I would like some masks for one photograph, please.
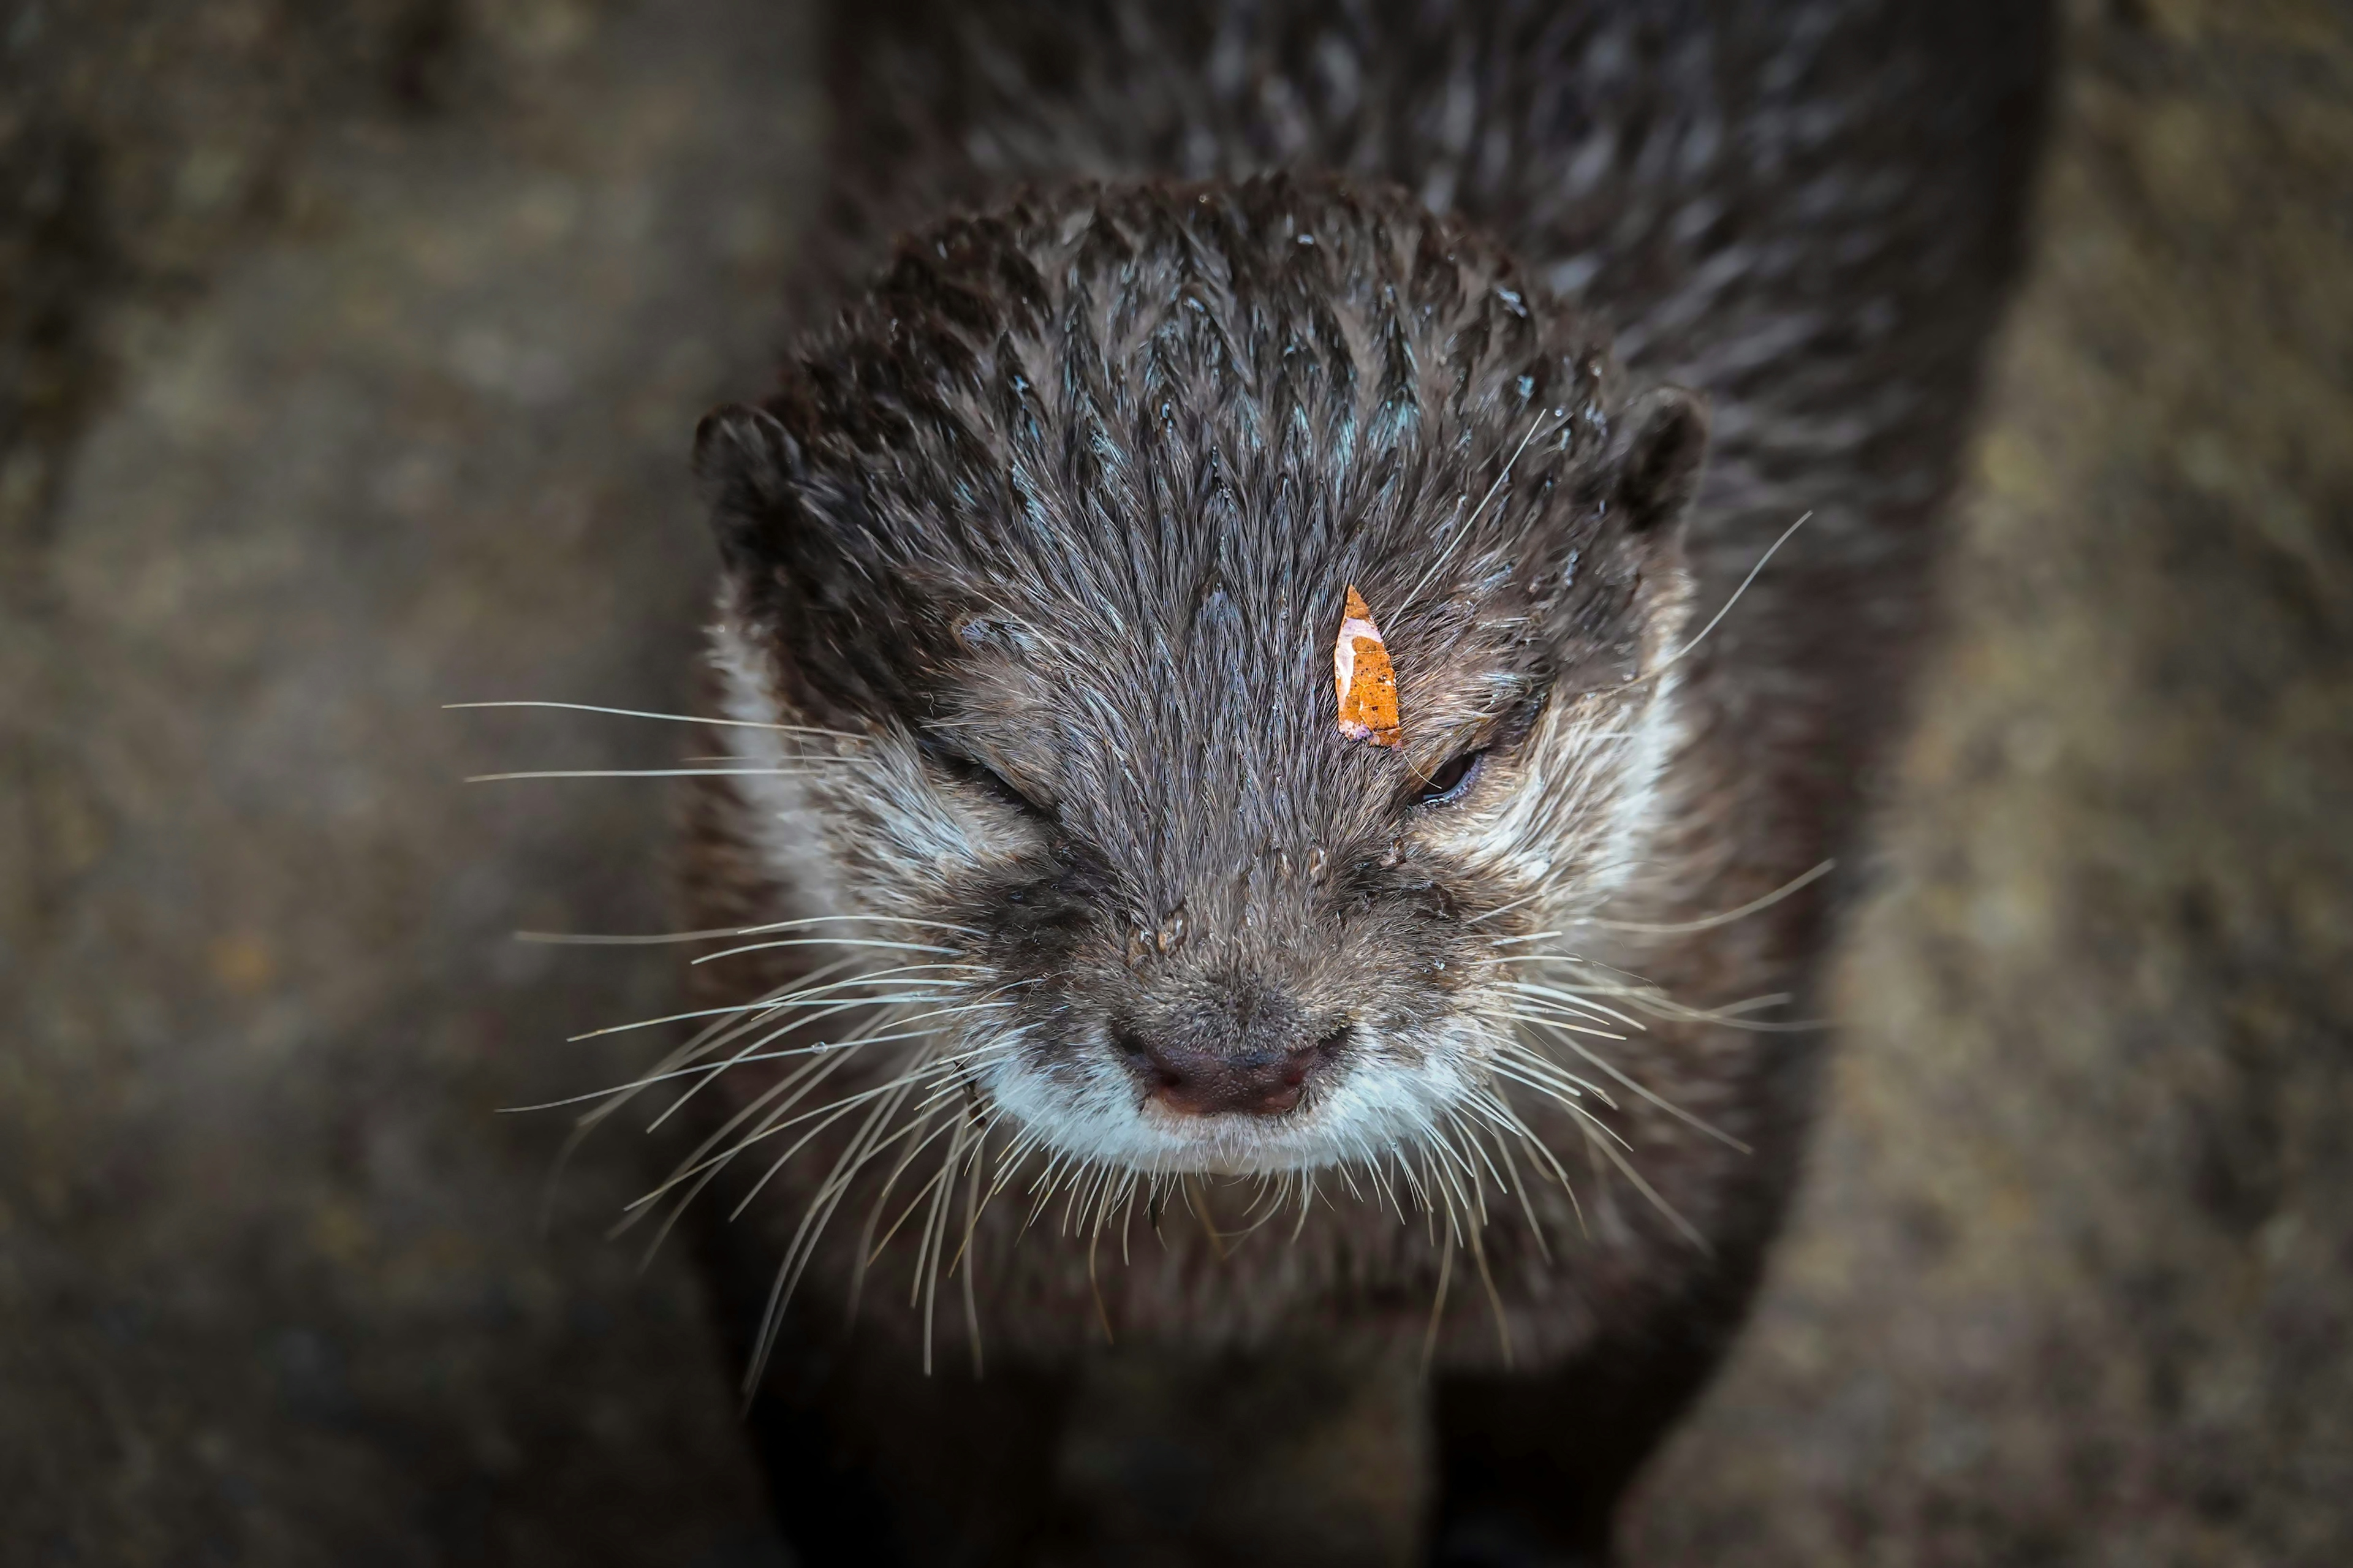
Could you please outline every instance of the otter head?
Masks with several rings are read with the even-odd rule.
[[[1012,1138],[1076,1163],[1145,1172],[1280,1173],[1389,1158],[1495,1101],[1526,1006],[1509,960],[1537,932],[1571,929],[1640,872],[1676,725],[1668,659],[1685,616],[1678,531],[1705,445],[1701,405],[1673,389],[1630,397],[1591,324],[1526,289],[1496,245],[1388,191],[1276,178],[1234,185],[1060,189],[918,235],[832,328],[802,347],[773,399],[711,416],[697,444],[727,568],[716,638],[732,718],[854,735],[842,742],[744,728],[743,835],[799,901],[773,914],[901,921],[846,930],[928,951],[882,953],[925,1059]],[[1333,645],[1353,584],[1378,620],[1397,677],[1401,743],[1352,741],[1335,726]]]

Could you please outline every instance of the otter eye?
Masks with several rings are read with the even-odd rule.
[[[1443,763],[1419,785],[1415,803],[1425,807],[1451,804],[1465,795],[1482,770],[1486,751],[1482,749],[1461,754]]]
[[[970,757],[935,746],[926,748],[932,757],[956,781],[986,793],[1005,805],[1043,821],[1053,821],[1053,813],[1016,787],[995,769]]]

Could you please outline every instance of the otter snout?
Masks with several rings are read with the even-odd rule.
[[[1342,1023],[1296,1048],[1275,1047],[1230,1050],[1184,1029],[1130,1027],[1119,1031],[1117,1042],[1151,1098],[1179,1114],[1205,1116],[1226,1112],[1276,1116],[1297,1106],[1312,1077],[1343,1054],[1353,1028]]]

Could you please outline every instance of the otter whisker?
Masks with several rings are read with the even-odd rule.
[[[986,934],[976,928],[939,921],[892,915],[869,914],[828,914],[736,927],[725,935],[754,935],[831,921],[882,921],[950,931],[976,937]]]
[[[919,1273],[923,1281],[923,1368],[927,1377],[933,1370],[933,1327],[941,1255],[944,1248],[946,1221],[953,1185],[950,1179],[963,1154],[969,1131],[969,1121],[958,1120],[948,1150],[944,1153],[937,1179],[938,1186],[925,1229],[925,1242],[930,1260],[927,1270],[919,1263]]]
[[[1009,1184],[1021,1163],[1032,1151],[1042,1145],[1042,1134],[1035,1128],[1022,1128],[998,1158],[997,1173],[992,1181],[991,1196],[1000,1193]]]
[[[725,1152],[707,1162],[712,1167],[723,1165],[777,1127],[777,1119],[857,1052],[852,1049],[839,1049],[820,1057],[783,1079],[736,1114],[696,1149],[663,1185],[670,1186],[703,1163],[706,1155],[737,1128],[789,1092],[790,1097],[780,1106],[775,1106],[758,1129]],[[877,1023],[888,1024],[887,1015]]]
[[[1747,998],[1710,1008],[1689,1006],[1662,996],[1643,1005],[1653,1016],[1668,1019],[1705,1024],[1754,1033],[1800,1033],[1816,1031],[1829,1026],[1828,1021],[1816,1019],[1783,1020],[1759,1020],[1745,1016],[1746,1013],[1785,1005],[1795,999],[1792,994],[1784,992]]]
[[[653,1071],[667,1071],[723,1044],[735,1029],[750,1029],[758,1024],[738,1017],[711,1021],[662,1058]],[[575,1142],[638,1095],[631,1087],[609,1094],[609,1103],[580,1114],[575,1135]],[[786,984],[771,990],[759,1000],[767,1003],[790,994],[793,987]]]
[[[1389,1162],[1381,1159],[1377,1152],[1367,1160],[1366,1168],[1367,1180],[1377,1188],[1398,1223],[1402,1226],[1409,1223],[1405,1203],[1398,1195]]]
[[[1694,637],[1652,669],[1625,683],[1623,689],[1655,678],[1674,665],[1702,644],[1737,604],[1777,552],[1814,514],[1810,509],[1796,519],[1761,555],[1726,601]]]
[[[1108,1189],[1116,1173],[1114,1167],[1105,1163],[1093,1164],[1083,1175],[1081,1181],[1072,1184],[1065,1208],[1060,1233],[1066,1236],[1083,1232],[1095,1198]]]
[[[1489,946],[1501,947],[1556,938],[1566,934],[1562,930],[1553,930],[1515,936],[1489,939]],[[1566,962],[1581,962],[1571,955],[1558,954],[1543,954],[1539,955],[1493,955],[1493,962],[1507,962],[1527,957],[1539,957]]]
[[[793,1088],[800,1074],[784,1079],[744,1109],[700,1145],[662,1188],[625,1207],[621,1219],[608,1231],[608,1238],[617,1238],[651,1212],[650,1204],[664,1190],[682,1180],[686,1170],[737,1126],[757,1115],[764,1107]],[[657,1230],[641,1258],[640,1268],[649,1266],[663,1240],[698,1195],[709,1186],[727,1163],[724,1159],[710,1163],[679,1199]]]
[[[1566,1194],[1582,1233],[1585,1229],[1584,1215],[1574,1186],[1554,1152],[1525,1122],[1500,1090],[1477,1095],[1470,1103],[1497,1129],[1512,1132],[1529,1152],[1531,1159],[1548,1170]],[[1541,1252],[1549,1262],[1551,1254],[1542,1226],[1535,1215],[1525,1184],[1519,1194]],[[1510,1158],[1508,1147],[1504,1150],[1507,1162]]]
[[[730,937],[743,933],[738,927],[720,927],[689,931],[639,934],[575,933],[519,930],[510,933],[512,940],[536,944],[589,946],[628,946],[670,944]]]
[[[952,1275],[962,1266],[961,1292],[975,1379],[985,1374],[982,1339],[976,1300],[976,1268],[967,1262],[978,1217],[980,1179],[987,1135],[985,1127],[977,1136],[977,1147],[969,1161],[965,1202],[965,1233],[950,1268]]]
[[[953,990],[874,998],[860,997],[838,1000],[786,1021],[750,1042],[726,1061],[716,1064],[711,1075],[684,1091],[648,1124],[647,1131],[655,1131],[708,1084],[727,1070],[760,1058],[768,1044],[809,1028],[842,1013],[950,1000],[951,1006],[934,1010],[934,1015],[951,1014],[966,1005],[953,1002]],[[838,1051],[865,1041],[867,1030],[884,1026],[881,1018],[869,1019],[831,1047]],[[744,1030],[732,1032],[691,1054],[699,1058],[742,1034],[769,1022],[772,1016],[750,1021]],[[821,1054],[814,1050],[770,1053],[775,1055]]]
[[[1535,1091],[1579,1124],[1597,1128],[1605,1138],[1623,1143],[1624,1140],[1618,1131],[1578,1100],[1564,1094],[1556,1088],[1537,1078],[1495,1068],[1495,1076]],[[1527,1136],[1534,1140],[1535,1134],[1531,1131]],[[1538,1148],[1543,1146],[1540,1140],[1536,1140]]]
[[[862,1293],[864,1279],[915,1205],[913,1202],[878,1239],[874,1234],[899,1180],[921,1154],[945,1129],[933,1130],[935,1114],[919,1116],[886,1139],[880,1141],[861,1166],[893,1143],[906,1143],[868,1206],[856,1247],[856,1264],[852,1283],[853,1292]]]
[[[828,1019],[862,1007],[886,1005],[890,999],[856,997],[836,1000],[804,1011],[781,1005],[793,1001],[792,992],[780,998],[778,1009],[722,1026],[714,1026],[664,1060],[660,1067],[663,1070],[697,1062],[737,1040],[761,1030],[725,1062],[717,1065],[723,1069],[754,1058],[774,1042],[821,1025]],[[647,1130],[658,1128],[688,1096],[655,1118]],[[930,994],[934,1001],[954,995],[952,990]],[[845,967],[849,960],[817,973]]]
[[[1462,1141],[1480,1165],[1494,1182],[1499,1191],[1513,1191],[1514,1186],[1489,1157],[1486,1144],[1476,1136],[1476,1129],[1461,1123],[1460,1110],[1470,1109],[1467,1102],[1449,1116],[1450,1124],[1460,1129],[1463,1135]],[[1483,1221],[1486,1215],[1482,1194],[1481,1213]]]
[[[905,1152],[896,1164],[866,1212],[866,1226],[859,1237],[859,1268],[856,1279],[863,1284],[863,1277],[890,1244],[890,1240],[923,1201],[923,1191],[914,1195],[882,1237],[882,1241],[873,1241],[873,1230],[892,1191],[908,1167],[939,1136],[939,1132],[934,1132]],[[972,1170],[972,1183],[966,1192],[976,1192],[979,1183],[979,1171],[986,1162],[986,1149],[988,1145],[988,1137],[1006,1113],[991,1111],[984,1116],[965,1116],[962,1123],[977,1123],[972,1133],[972,1155],[965,1162]],[[972,1245],[972,1232],[979,1222],[979,1205],[986,1205],[986,1198],[979,1198],[979,1205],[967,1209],[967,1227],[965,1231],[965,1243],[957,1248],[957,1263],[965,1257],[965,1248]],[[933,1122],[929,1116],[923,1116],[910,1129],[925,1128]],[[971,1303],[968,1286],[972,1286],[972,1270],[965,1271],[965,1284],[967,1288],[967,1308]],[[974,1353],[979,1353],[979,1340],[974,1337]],[[974,1335],[979,1332],[979,1323],[973,1320]],[[955,1264],[951,1264],[951,1275],[955,1269]],[[893,1135],[891,1142],[904,1135]],[[944,1171],[954,1166],[950,1165],[944,1165]]]
[[[1583,923],[1605,930],[1652,935],[1688,934],[1714,929],[1734,922],[1768,908],[1814,882],[1835,868],[1836,859],[1825,859],[1769,892],[1732,910],[1687,921],[1661,923],[1621,921],[1588,916]]]
[[[1704,1234],[1659,1194],[1623,1153],[1608,1142],[1595,1139],[1588,1132],[1588,1144],[1607,1158],[1629,1181],[1688,1241],[1704,1253],[1713,1253],[1714,1248]]]
[[[649,1260],[676,1223],[729,1161],[723,1160],[714,1163],[672,1208],[657,1233],[647,1253]],[[797,1141],[754,1186],[754,1193],[801,1148],[819,1135],[850,1109],[854,1102],[839,1102],[836,1114],[827,1116]],[[727,1216],[731,1222],[741,1215],[752,1194],[748,1194]]]
[[[1091,1242],[1098,1241],[1107,1227],[1113,1214],[1122,1201],[1125,1193],[1137,1178],[1137,1173],[1132,1168],[1107,1167],[1106,1179],[1100,1188],[1092,1210],[1092,1217],[1089,1227]]]
[[[1578,1023],[1559,1014],[1540,1012],[1530,1009],[1499,1009],[1491,1010],[1488,1016],[1496,1018],[1539,1024],[1551,1028],[1623,1042],[1629,1038],[1625,1035]]]
[[[1469,1245],[1493,1315],[1503,1364],[1508,1370],[1514,1362],[1507,1313],[1483,1247],[1483,1229],[1474,1228],[1469,1234]]]
[[[711,777],[807,777],[820,770],[798,766],[788,768],[733,768],[683,767],[655,769],[575,769],[509,771],[466,776],[460,781],[467,784],[538,780]],[[867,758],[813,755],[795,760],[806,763],[831,763],[846,765],[864,765]]]
[[[1291,1234],[1290,1243],[1295,1247],[1305,1227],[1318,1193],[1316,1173],[1309,1171],[1300,1184],[1301,1190],[1299,1215]]]
[[[1542,1027],[1562,1036],[1563,1042],[1601,1071],[1657,1107],[1696,1129],[1743,1153],[1754,1152],[1750,1145],[1665,1099],[1572,1038],[1556,1024],[1541,1024]]]
[[[860,1000],[828,1008],[814,1016],[797,1020],[759,1037],[729,1060],[701,1069],[710,1076],[686,1091],[648,1126],[649,1132],[660,1125],[690,1098],[723,1071],[754,1061],[853,1050],[879,1043],[933,1035],[936,1030],[918,1030],[908,1034],[877,1037],[870,1031],[934,1017],[960,1017],[992,1005],[983,1001],[956,1002],[911,1016],[895,1016],[885,1011],[861,1024],[839,1041],[775,1052],[760,1052],[761,1046],[809,1026],[833,1013],[878,1004]],[[933,996],[899,999],[902,1005],[943,999]]]
[[[735,1153],[755,1142],[810,1118],[827,1117],[818,1128],[799,1140],[770,1166],[731,1213],[730,1219],[737,1216],[815,1132],[832,1121],[828,1113],[843,1111],[903,1089],[912,1089],[939,1072],[944,1064],[927,1058],[890,1080],[813,1109],[786,1121],[766,1125],[739,1144]]]
[[[1156,1193],[1157,1176],[1146,1175],[1142,1183],[1132,1178],[1127,1186],[1127,1195],[1122,1208],[1120,1236],[1123,1267],[1130,1264],[1129,1232],[1134,1205],[1140,1185],[1149,1193]]]
[[[1032,1183],[1029,1192],[1034,1202],[1021,1226],[1024,1234],[1033,1226],[1039,1215],[1050,1205],[1059,1189],[1066,1163],[1076,1164],[1075,1157],[1066,1156],[1061,1151],[1052,1151],[1043,1171]]]
[[[1421,1364],[1426,1373],[1433,1358],[1451,1277],[1454,1246],[1452,1235],[1448,1232],[1441,1253],[1440,1267],[1422,1347]]]
[[[820,1084],[851,1058],[854,1053],[841,1052],[818,1058],[782,1081],[772,1093],[781,1098],[781,1104],[774,1104],[754,1131],[723,1151],[703,1157],[691,1156],[661,1183],[624,1207],[625,1211],[640,1211],[693,1176],[725,1166],[755,1143],[779,1129],[784,1122],[785,1116]]]
[[[443,710],[490,709],[552,709],[729,728],[747,729],[860,741],[869,738],[853,732],[800,725],[659,712],[562,701],[534,700],[495,700],[442,703]]]
[[[1442,1131],[1425,1117],[1416,1117],[1423,1140],[1421,1150],[1425,1163],[1425,1174],[1430,1178],[1433,1185],[1445,1198],[1446,1217],[1451,1226],[1461,1226],[1464,1215],[1472,1211],[1469,1194],[1458,1184],[1462,1178],[1476,1184],[1476,1173]],[[1437,1163],[1429,1163],[1434,1154]]]
[[[886,1137],[881,1136],[913,1087],[911,1082],[878,1102],[806,1210],[779,1270],[772,1296],[772,1316],[764,1329],[764,1344],[771,1339],[803,1271],[813,1258],[818,1242],[860,1171],[891,1144],[914,1137],[931,1124],[927,1114]],[[854,1312],[868,1268],[881,1248],[878,1246],[869,1257],[867,1245],[877,1215],[901,1173],[935,1139],[936,1133],[912,1143],[894,1168],[871,1211],[858,1247],[851,1282],[850,1310]]]
[[[931,1184],[927,1182],[923,1187],[919,1188],[907,1205],[877,1241],[868,1261],[870,1267],[888,1247],[890,1242],[921,1205],[931,1189]],[[952,1117],[911,1148],[902,1159],[900,1169],[903,1171],[923,1151],[940,1137],[948,1134],[954,1123]],[[930,1126],[929,1118],[914,1125]]]
[[[1595,1016],[1623,1024],[1639,1031],[1646,1028],[1640,1021],[1607,1005],[1588,1000],[1585,993],[1576,988],[1564,988],[1520,981],[1503,981],[1498,983],[1501,987],[1523,995],[1533,996]]]
[[[972,928],[909,917],[872,914],[830,914],[753,925],[735,925],[678,932],[638,934],[578,933],[519,931],[511,933],[513,940],[539,944],[594,946],[659,945],[740,937],[832,922],[881,922],[949,931],[970,935],[981,934]]]
[[[689,962],[695,966],[743,953],[800,946],[860,947],[953,955],[965,950],[957,948],[874,939],[822,936],[786,939],[736,947],[698,956]]]
[[[862,973],[826,985],[792,990],[749,1003],[700,1009],[603,1027],[566,1037],[566,1043],[576,1043],[609,1035],[702,1018],[779,1012],[811,996],[851,985],[868,984],[884,977],[920,971],[973,967],[935,963],[901,966]]]
[[[932,1123],[931,1113],[922,1114],[889,1137],[871,1136],[862,1150],[856,1145],[837,1164],[819,1195],[827,1200],[825,1213],[815,1219],[820,1234],[860,1171],[890,1145],[911,1138]],[[914,1143],[893,1169],[870,1208],[853,1254],[849,1311],[854,1317],[871,1266],[880,1257],[881,1247],[873,1243],[872,1233],[897,1178],[932,1140],[927,1138]],[[984,1141],[1003,1113],[992,1110],[982,1119],[977,1136]],[[895,1118],[904,1100],[885,1101],[888,1116]]]
[[[1567,1101],[1590,1095],[1614,1110],[1618,1104],[1603,1089],[1574,1074],[1523,1041],[1515,1039],[1503,1045],[1490,1066],[1525,1083]]]
[[[543,1224],[551,1211],[556,1187],[568,1160],[595,1129],[642,1092],[638,1087],[627,1087],[607,1096],[605,1103],[579,1116],[551,1168],[547,1191],[543,1200]],[[759,1026],[759,1017],[712,1022],[663,1058],[656,1071],[680,1067],[723,1046],[741,1032]],[[765,994],[764,1004],[794,995],[796,987],[787,985]],[[811,979],[828,973],[850,962],[847,960],[818,970]],[[767,1036],[757,1045],[790,1031],[790,1026]]]
[[[682,1065],[725,1046],[733,1039],[760,1026],[766,1020],[754,1018],[728,1026],[714,1026],[704,1033],[711,1037],[691,1041],[666,1059],[664,1066]],[[713,1131],[689,1158],[690,1163],[712,1148],[733,1130],[758,1113],[759,1109],[802,1079],[806,1068],[786,1075]],[[809,1018],[792,1021],[753,1040],[738,1055],[746,1055],[817,1020]],[[602,1108],[593,1115],[602,1116],[607,1112]],[[625,1097],[617,1097],[616,1109]]]
[[[1477,505],[1453,533],[1457,540],[1470,538],[1489,504],[1504,488],[1518,460],[1553,411],[1542,409],[1531,421],[1520,442],[1498,471],[1494,479]],[[1432,563],[1412,587],[1398,600],[1401,606],[1411,604],[1452,557],[1451,548],[1433,552]],[[1555,430],[1562,427],[1568,422],[1563,419]]]
[[[754,1352],[741,1387],[747,1403],[754,1396],[773,1352],[789,1301],[808,1262],[814,1258],[817,1236],[812,1227],[819,1225],[818,1204],[813,1202],[797,1230],[784,1259],[774,1275]],[[904,1153],[900,1169],[930,1140],[926,1139]],[[925,1123],[917,1121],[893,1139],[921,1131]]]
[[[1381,1168],[1386,1170],[1391,1167],[1413,1197],[1415,1209],[1433,1224],[1436,1206],[1412,1164],[1406,1159],[1403,1148],[1391,1151],[1389,1165]],[[1402,1221],[1404,1212],[1401,1206],[1398,1212]]]
[[[1239,1241],[1254,1234],[1281,1215],[1293,1173],[1287,1171],[1277,1173],[1258,1173],[1250,1205],[1246,1206],[1241,1224],[1238,1229],[1228,1233],[1229,1239]]]
[[[1653,1017],[1674,1021],[1713,1024],[1754,1032],[1799,1032],[1824,1026],[1817,1021],[1757,1021],[1743,1016],[1749,1012],[1785,1004],[1793,999],[1789,993],[1773,993],[1710,1007],[1700,1007],[1679,1002],[1653,984],[1639,983],[1549,987],[1550,994],[1565,991],[1577,996],[1610,995]],[[1493,963],[1590,963],[1566,955],[1532,953],[1495,956]],[[1620,1013],[1588,1005],[1639,1029],[1647,1027]]]
[[[828,1191],[847,1191],[848,1179],[871,1158],[876,1138],[895,1116],[907,1093],[912,1092],[913,1083],[908,1083],[896,1095],[879,1096],[828,1177],[828,1182],[811,1200],[803,1216],[801,1230],[796,1234],[796,1245],[786,1252],[785,1267],[789,1268],[798,1249],[799,1235],[809,1234],[814,1247],[815,1232],[820,1232],[839,1198],[837,1194],[828,1201]],[[845,1165],[849,1167],[848,1177],[842,1170]]]
[[[901,1033],[867,1037],[851,1037],[799,1047],[733,1057],[723,1062],[697,1064],[655,1072],[623,1084],[554,1100],[499,1109],[500,1114],[514,1114],[559,1109],[650,1088],[663,1082],[690,1077],[720,1075],[736,1067],[837,1051],[861,1045],[874,1045],[926,1037],[936,1031],[916,1028]],[[1010,1007],[1012,1003],[965,1003],[954,1009],[939,1009],[918,1016],[960,1016],[967,1012]],[[671,1113],[666,1110],[653,1125]]]
[[[1544,898],[1552,896],[1559,889],[1548,884],[1518,898],[1464,919],[1461,923],[1466,926],[1475,925]]]
[[[950,1260],[950,1274],[954,1274],[972,1244],[980,1212],[984,1210],[988,1200],[987,1194],[978,1187],[979,1174],[987,1163],[986,1141],[1007,1114],[1001,1110],[992,1110],[981,1117],[975,1139],[974,1152],[967,1163],[971,1173],[976,1205],[968,1212],[966,1232],[955,1258]]]
[[[808,1203],[779,1267],[780,1276],[788,1279],[783,1300],[787,1303],[797,1289],[800,1271],[809,1261],[840,1205],[865,1167],[893,1144],[914,1136],[925,1123],[918,1121],[902,1125],[896,1132],[889,1131],[904,1104],[906,1090],[900,1094],[882,1098],[874,1102]],[[849,1280],[848,1312],[854,1317],[860,1300],[867,1271],[861,1238]]]

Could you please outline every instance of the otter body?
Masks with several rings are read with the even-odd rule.
[[[855,8],[836,27],[837,178],[803,296],[822,300],[771,397],[707,419],[697,447],[725,563],[710,671],[731,775],[702,780],[687,879],[696,926],[746,932],[695,976],[711,1023],[677,1061],[712,1077],[711,1139],[681,1184],[761,1184],[714,1246],[734,1292],[788,1532],[812,1561],[1021,1562],[1088,1556],[1058,1491],[1056,1445],[1106,1357],[1200,1367],[1236,1384],[1309,1365],[1427,1389],[1430,1550],[1457,1563],[1600,1560],[1613,1500],[1736,1328],[1797,1167],[1817,1051],[1815,984],[1868,768],[1899,707],[1977,363],[2007,269],[2045,47],[2037,6],[1840,3]],[[1332,642],[1358,589],[1394,660],[1402,742],[1369,746],[1335,726]],[[1807,513],[1806,528],[1720,623],[1701,630],[1769,544]]]

